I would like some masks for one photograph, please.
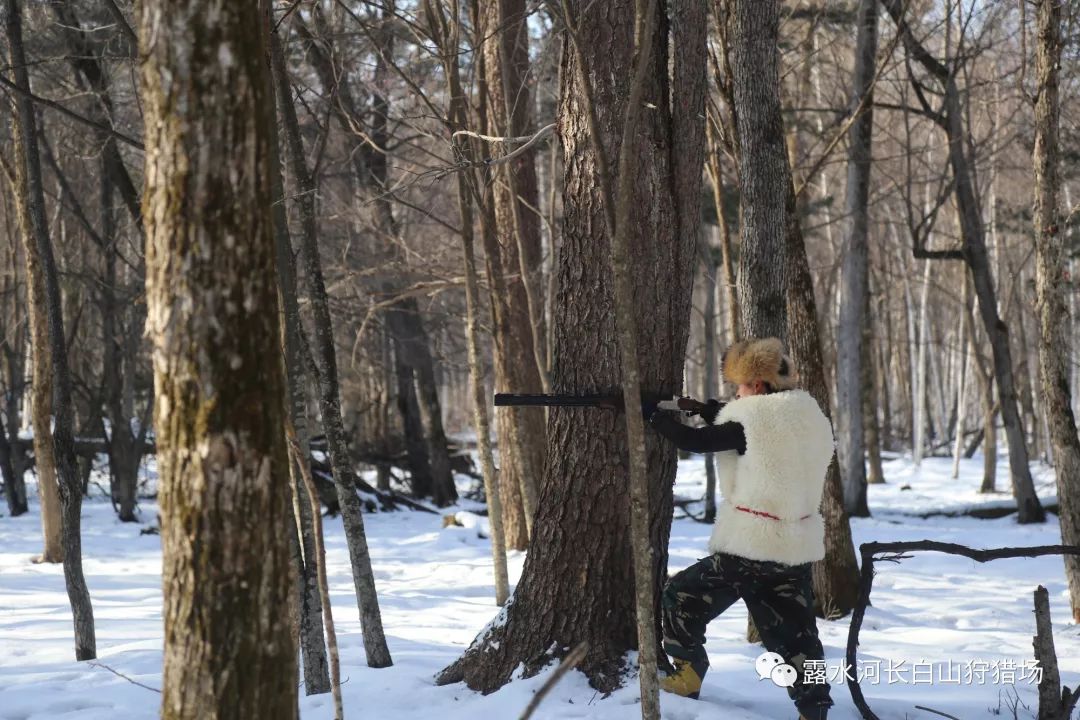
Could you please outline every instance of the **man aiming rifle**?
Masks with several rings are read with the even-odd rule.
[[[718,482],[723,496],[709,543],[710,555],[669,579],[662,596],[663,646],[674,659],[674,671],[661,680],[663,690],[697,699],[709,662],[704,647],[706,625],[740,598],[744,601],[768,651],[779,654],[797,675],[787,690],[803,720],[826,720],[831,701],[828,682],[806,682],[804,663],[825,659],[814,616],[811,563],[824,557],[824,524],[819,508],[827,470],[835,447],[831,425],[812,395],[796,386],[796,374],[778,338],[746,339],[727,348],[722,358],[723,379],[737,386],[736,399],[731,402],[645,399],[641,409],[650,426],[681,449],[699,453],[716,452]],[[496,396],[496,405],[555,405],[622,409],[621,395],[559,396]],[[696,429],[680,423],[679,414],[700,415],[708,424]]]

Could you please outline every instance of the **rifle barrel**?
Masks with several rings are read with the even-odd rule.
[[[494,397],[494,406],[547,406],[620,408],[622,404],[622,396],[593,394],[588,395],[548,394],[517,394],[497,393]]]

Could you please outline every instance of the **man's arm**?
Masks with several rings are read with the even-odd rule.
[[[707,453],[734,450],[741,454],[745,453],[746,445],[743,427],[738,422],[730,421],[717,425],[709,425],[699,428],[690,427],[678,421],[672,412],[659,411],[651,415],[650,422],[652,427],[682,450],[698,453]]]

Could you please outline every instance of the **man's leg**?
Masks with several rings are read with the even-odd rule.
[[[779,654],[797,671],[796,684],[786,690],[806,719],[815,720],[823,716],[818,709],[826,709],[833,704],[829,694],[830,687],[822,672],[816,673],[811,682],[805,682],[804,664],[808,660],[824,660],[823,648],[818,635],[814,610],[811,569],[809,563],[760,578],[743,596],[766,649]]]
[[[701,560],[672,577],[665,587],[662,597],[663,645],[666,652],[674,658],[689,661],[699,676],[703,676],[708,667],[708,660],[704,647],[706,625],[734,603],[739,598],[739,578],[733,575],[725,559],[731,557],[720,554],[715,554]]]

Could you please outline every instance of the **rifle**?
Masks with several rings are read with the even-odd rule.
[[[517,394],[497,393],[494,397],[494,406],[518,406],[533,407],[537,406],[560,407],[592,407],[620,411],[624,409],[623,394],[591,394],[579,395],[557,394]],[[665,400],[658,402],[658,408],[665,410],[678,410],[691,415],[699,414],[711,406],[689,397],[681,397],[676,399]]]

